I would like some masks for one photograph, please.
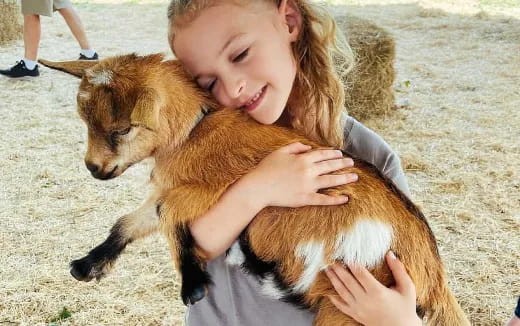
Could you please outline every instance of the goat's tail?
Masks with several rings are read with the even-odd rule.
[[[448,287],[445,280],[441,280],[444,284],[437,287],[433,296],[432,294],[430,309],[427,315],[427,326],[471,326],[470,322],[452,293]]]

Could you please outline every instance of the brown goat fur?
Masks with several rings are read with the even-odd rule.
[[[141,208],[119,219],[106,240],[83,258],[71,263],[71,272],[76,279],[87,280],[103,276],[128,243],[159,230],[166,236],[176,268],[181,272],[183,282],[181,294],[186,304],[202,299],[211,281],[205,271],[205,258],[189,233],[189,224],[216,203],[227,187],[254,168],[265,156],[284,145],[298,141],[316,148],[325,147],[296,132],[279,126],[258,124],[246,114],[238,110],[219,108],[189,80],[178,61],[164,61],[161,55],[144,56],[127,55],[106,59],[85,70],[78,92],[78,111],[88,128],[88,148],[85,161],[94,176],[100,179],[115,178],[131,165],[151,156],[156,159],[151,178],[154,190]],[[423,215],[409,199],[371,165],[356,159],[355,166],[336,173],[355,172],[360,177],[357,182],[324,190],[323,193],[348,195],[349,203],[337,206],[310,206],[298,208],[267,207],[258,214],[239,239],[240,247],[246,259],[242,266],[257,275],[264,285],[274,281],[283,298],[292,299],[317,312],[314,325],[359,325],[356,321],[336,309],[326,296],[336,294],[322,268],[334,263],[356,262],[367,266],[376,278],[387,286],[393,284],[393,279],[383,259],[386,250],[393,249],[404,263],[417,289],[417,304],[428,316],[428,325],[470,325],[448,286],[434,237]],[[75,62],[65,63],[44,63],[65,71],[80,71]]]

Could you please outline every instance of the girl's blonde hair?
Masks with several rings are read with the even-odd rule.
[[[354,60],[352,51],[342,34],[336,30],[336,23],[329,13],[320,5],[312,3],[308,0],[287,0],[295,3],[302,17],[302,25],[298,40],[293,43],[293,54],[297,63],[297,72],[290,99],[291,106],[287,108],[293,128],[316,140],[337,148],[343,148],[344,135],[342,115],[345,111],[345,94],[341,80],[352,68]],[[169,42],[173,52],[173,42],[175,34],[175,27],[181,26],[193,20],[203,9],[216,4],[218,0],[172,0],[168,9],[169,31]],[[239,4],[260,0],[231,0]],[[281,0],[263,0],[278,6]]]

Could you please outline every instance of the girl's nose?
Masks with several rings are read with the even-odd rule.
[[[245,79],[241,78],[234,78],[232,77],[225,81],[224,85],[225,91],[227,95],[230,99],[234,100],[240,97],[245,89],[246,83]]]

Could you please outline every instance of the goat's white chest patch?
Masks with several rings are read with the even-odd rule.
[[[245,261],[245,256],[240,247],[239,241],[235,241],[230,248],[226,256],[225,261],[228,265],[242,265]]]
[[[308,290],[310,286],[314,281],[316,277],[319,272],[324,266],[324,246],[323,242],[309,242],[307,243],[298,245],[296,249],[296,256],[304,258],[304,271],[300,279],[294,287],[293,290],[297,292],[304,292]]]
[[[293,288],[293,291],[301,293],[307,291],[314,281],[319,272],[327,267],[326,261],[333,261],[338,260],[342,261],[346,264],[355,262],[366,267],[373,267],[383,260],[386,253],[390,248],[393,235],[392,227],[386,223],[374,220],[361,219],[350,229],[337,235],[334,246],[334,251],[330,259],[325,259],[325,246],[323,241],[315,241],[299,244],[295,252],[295,256],[303,258],[304,264],[304,271],[300,279]]]
[[[386,253],[390,248],[393,235],[393,228],[388,224],[380,221],[364,219],[359,221],[349,230],[338,235],[335,242],[335,247],[333,260],[341,260],[345,263],[356,263],[369,268],[376,266],[384,257]]]

